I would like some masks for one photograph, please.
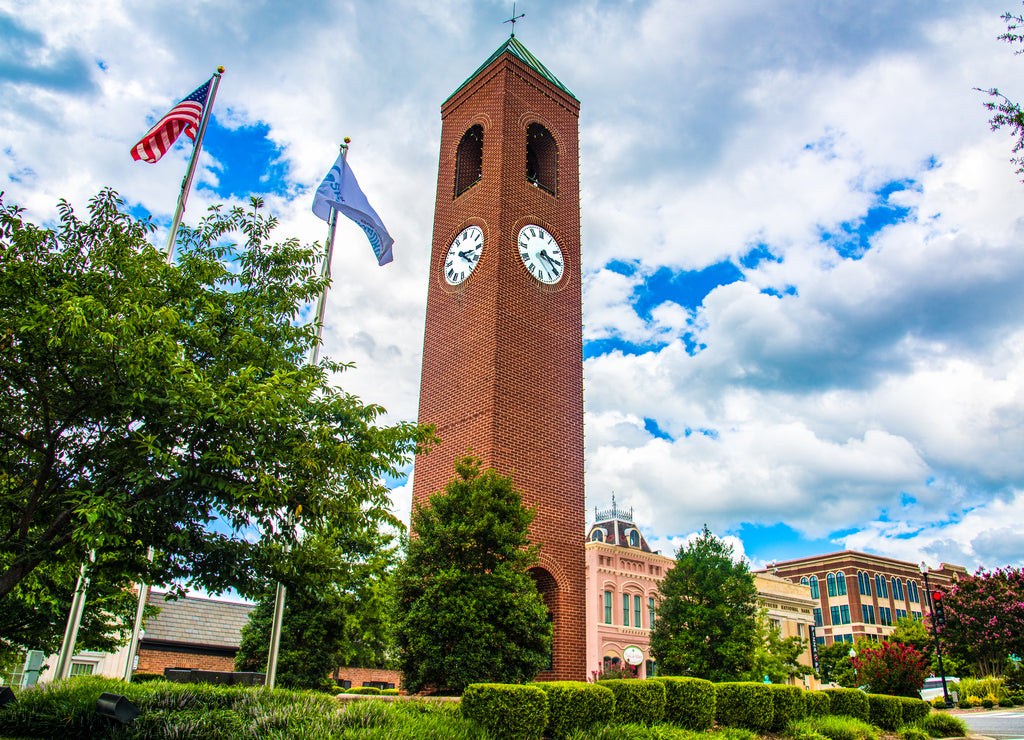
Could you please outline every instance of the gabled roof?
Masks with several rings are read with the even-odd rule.
[[[162,599],[163,594],[151,593],[149,599],[150,604],[160,607],[160,613],[147,621],[144,627],[144,640],[201,646],[238,648],[241,640],[241,629],[248,621],[250,612],[256,607],[252,604],[229,602],[193,597],[184,597],[175,601]]]
[[[471,75],[464,82],[460,84],[448,99],[449,100],[454,96],[483,70],[505,53],[511,54],[517,58],[565,93],[574,99],[578,101],[575,95],[564,85],[520,42],[513,35],[505,42]]]

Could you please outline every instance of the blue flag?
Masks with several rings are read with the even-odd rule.
[[[393,260],[392,246],[394,242],[378,216],[361,190],[355,177],[344,156],[341,154],[315,193],[312,209],[314,214],[325,221],[329,221],[332,208],[353,221],[363,229],[367,236],[379,265],[383,266]]]

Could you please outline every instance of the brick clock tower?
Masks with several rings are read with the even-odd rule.
[[[582,680],[586,677],[584,540],[585,534],[578,120],[580,102],[513,35],[441,106],[442,129],[425,332],[419,413],[419,422],[435,424],[442,444],[415,463],[413,499],[422,504],[454,476],[454,459],[471,450],[485,465],[511,477],[537,515],[531,527],[531,541],[541,546],[538,565],[532,572],[551,614],[554,635],[552,669],[539,675],[541,680]]]

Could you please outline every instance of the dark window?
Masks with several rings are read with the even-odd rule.
[[[635,530],[631,530],[629,536],[630,547],[640,547],[640,538],[639,533]]]
[[[604,592],[604,602],[605,624],[612,624],[612,593],[609,589]]]
[[[835,597],[837,595],[836,586],[836,578],[834,574],[828,573],[826,578],[828,595],[831,597]]]
[[[846,579],[845,575],[842,571],[838,571],[836,575],[836,582],[838,595],[847,595],[847,590]]]
[[[810,584],[811,594],[812,598],[816,599],[820,598],[818,577],[812,575],[810,579]]]
[[[553,194],[557,194],[557,146],[551,133],[542,125],[538,123],[531,123],[527,129],[527,146],[526,177],[530,183]]]
[[[823,626],[822,612],[822,608],[814,608],[813,610],[815,625],[819,627]]]
[[[481,179],[482,171],[483,128],[479,123],[468,129],[461,139],[457,150],[455,178],[455,198],[460,195]]]
[[[591,539],[596,542],[604,542],[604,533],[602,529],[598,528],[593,531]]]

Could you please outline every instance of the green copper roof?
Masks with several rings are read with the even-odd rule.
[[[515,56],[551,83],[574,99],[578,100],[574,94],[566,87],[520,42],[513,35],[496,50],[486,61],[449,96],[448,101],[485,68],[505,53],[509,53]]]

